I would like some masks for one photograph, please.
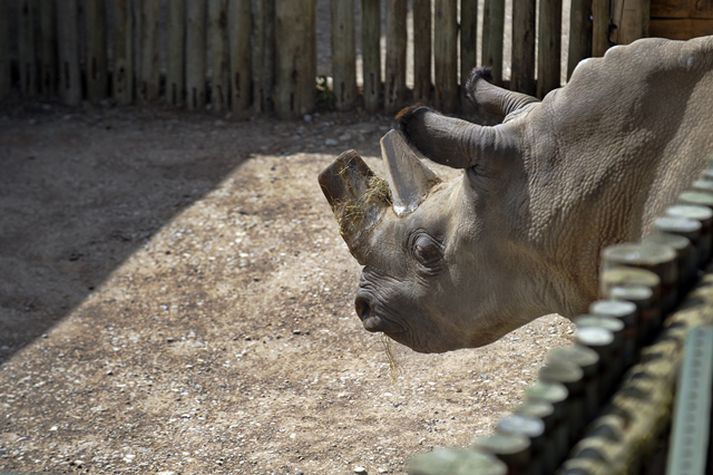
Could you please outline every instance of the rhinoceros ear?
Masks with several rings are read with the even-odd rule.
[[[392,193],[392,203],[394,211],[399,216],[410,213],[417,208],[434,185],[441,181],[420,159],[417,154],[409,145],[403,133],[392,129],[380,141],[382,157],[388,172],[388,179]]]

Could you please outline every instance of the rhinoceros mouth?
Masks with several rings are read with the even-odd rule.
[[[355,310],[365,329],[370,332],[383,332],[390,336],[399,335],[405,333],[405,328],[390,318],[384,316],[384,312],[376,305],[372,303],[373,301],[367,293],[362,291],[357,293],[355,304]]]

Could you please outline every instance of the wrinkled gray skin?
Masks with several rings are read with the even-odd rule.
[[[616,242],[636,240],[646,233],[654,218],[695,178],[713,152],[713,36],[682,42],[648,39],[608,50],[604,58],[582,61],[566,86],[551,92],[542,101],[493,86],[475,71],[467,89],[476,104],[504,116],[502,123],[488,128],[445,116],[426,108],[411,108],[399,114],[399,125],[411,145],[432,161],[465,170],[460,179],[434,185],[415,211],[399,216],[383,202],[377,220],[357,233],[342,222],[342,233],[363,269],[355,307],[367,330],[381,332],[419,352],[439,352],[488,344],[510,331],[542,315],[555,312],[573,317],[597,297],[598,256],[602,247]],[[330,192],[326,169],[319,179],[328,198]]]

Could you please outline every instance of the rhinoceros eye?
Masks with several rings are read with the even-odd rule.
[[[442,252],[441,245],[427,234],[423,233],[420,233],[415,236],[413,243],[413,254],[419,262],[428,268],[432,268],[436,267],[442,258]]]

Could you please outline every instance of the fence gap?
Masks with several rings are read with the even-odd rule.
[[[511,76],[510,89],[534,95],[536,91],[534,75],[535,71],[535,0],[513,1],[512,26]]]
[[[463,108],[470,109],[470,104],[465,95],[465,86],[469,75],[472,70],[477,64],[477,36],[478,14],[478,0],[461,0],[460,15],[460,68],[461,102]]]
[[[458,91],[457,73],[458,61],[457,41],[458,35],[457,26],[457,0],[435,0],[434,19],[434,53],[435,79],[437,86],[435,90],[435,97],[436,107],[445,112],[453,112],[457,109]]]
[[[141,14],[140,25],[140,78],[138,96],[141,102],[146,103],[153,102],[158,99],[160,90],[159,59],[159,38],[160,0],[142,0],[140,14]]]
[[[491,68],[493,80],[497,84],[502,84],[503,62],[503,45],[505,6],[504,0],[484,0],[483,38],[482,41],[482,65]]]
[[[187,106],[189,110],[204,110],[206,102],[206,77],[205,73],[206,53],[206,0],[188,0],[186,14],[187,19],[186,36],[186,72]]]
[[[561,64],[561,32],[562,0],[540,0],[539,9],[537,75],[537,96],[542,98],[550,91],[560,86]]]
[[[392,0],[387,3],[387,25],[386,44],[385,91],[384,104],[386,112],[393,113],[403,106],[406,96],[406,48],[407,38],[406,23],[407,7],[406,0]]]
[[[88,99],[93,103],[97,103],[106,97],[107,91],[107,65],[106,20],[105,2],[101,0],[86,0],[84,6],[85,10],[85,18],[87,49],[85,69]],[[53,2],[42,2],[50,4]]]
[[[591,56],[592,38],[592,23],[590,19],[592,3],[592,0],[572,0],[570,14],[570,31],[569,42],[568,65],[568,78],[570,77],[577,64],[583,59]]]
[[[82,100],[81,89],[79,59],[78,14],[78,9],[77,0],[64,0],[62,7],[57,9],[57,25],[60,69],[59,80],[60,96],[65,104],[70,105],[78,105]]]
[[[650,0],[612,0],[612,18],[613,22],[617,27],[612,34],[614,44],[627,44],[637,39],[648,35],[650,11]]]
[[[592,0],[592,55],[596,57],[600,57],[604,55],[609,46],[609,37],[610,5],[610,0]]]
[[[253,105],[255,113],[264,113],[273,111],[272,95],[274,80],[274,53],[275,49],[274,24],[275,0],[256,0],[255,5],[252,45]]]
[[[184,104],[185,90],[185,62],[184,60],[186,52],[185,34],[186,28],[186,0],[171,0],[168,4],[168,37],[167,70],[165,99],[168,104],[174,106],[180,106]]]
[[[365,109],[370,112],[374,112],[380,109],[382,88],[381,73],[381,48],[380,44],[381,26],[381,10],[379,0],[362,0],[362,57],[363,79],[363,94]],[[420,1],[414,0],[414,19],[416,6]],[[429,42],[429,62],[430,60],[430,40]],[[429,11],[429,25],[430,23],[430,9]]]
[[[211,68],[212,72],[211,83],[211,98],[212,110],[219,112],[227,110],[229,106],[229,83],[230,85],[229,72],[228,41],[227,18],[227,5],[226,0],[209,0],[208,9],[208,31],[210,43],[208,49],[211,55]]]
[[[333,90],[336,109],[341,111],[350,110],[354,107],[356,92],[356,75],[355,64],[356,60],[354,26],[354,0],[331,0],[331,26]]]
[[[250,38],[252,26],[252,9],[250,0],[229,0],[228,7],[229,51],[231,110],[235,117],[244,118],[249,115],[251,102],[251,75]]]
[[[112,77],[113,85],[113,95],[117,103],[121,105],[127,105],[132,103],[133,97],[134,74],[133,65],[133,17],[132,13],[131,0],[114,0],[113,5],[115,22],[113,44],[114,48]]]
[[[316,58],[316,47],[315,38],[312,32],[316,15],[316,0],[276,0],[275,36],[276,43],[282,46],[276,50],[276,94],[275,109],[278,117],[287,119],[300,117],[313,109],[315,98]]]
[[[37,92],[37,73],[35,52],[36,52],[34,20],[37,12],[35,2],[31,0],[22,0],[19,5],[19,10],[20,18],[18,24],[18,49],[20,76],[20,89],[24,96],[34,96]]]
[[[41,1],[39,4],[39,57],[38,80],[39,90],[44,96],[49,97],[56,93],[57,81],[57,44],[55,3],[51,1]]]

